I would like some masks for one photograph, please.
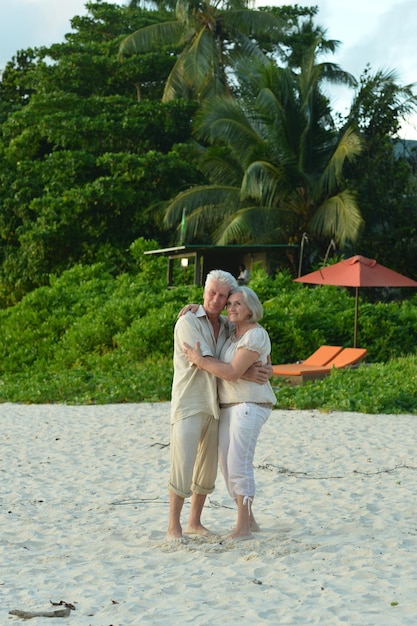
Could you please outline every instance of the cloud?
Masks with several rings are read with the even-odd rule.
[[[385,59],[385,63],[390,67],[397,70],[400,82],[413,82],[417,81],[416,32],[416,7],[415,0],[408,0],[399,4],[395,7],[391,9],[383,16],[378,33],[379,37],[374,43],[376,53],[380,59]]]
[[[374,71],[381,69],[396,71],[400,82],[412,82],[412,73],[417,80],[416,60],[414,55],[415,43],[415,28],[412,20],[415,16],[415,9],[414,0],[400,4],[374,18],[370,23],[367,29],[363,29],[360,39],[343,48],[340,54],[340,64],[358,77],[365,67],[369,63]]]

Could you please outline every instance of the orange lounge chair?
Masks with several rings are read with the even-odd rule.
[[[344,349],[340,346],[336,346],[322,345],[315,352],[303,361],[295,363],[275,365],[272,366],[274,375],[280,375],[282,368],[286,368],[286,371],[293,369],[297,371],[300,370],[300,366],[317,366],[322,367],[326,365],[340,353]]]
[[[305,362],[298,364],[277,365],[273,366],[273,375],[281,377],[294,384],[301,384],[307,380],[311,380],[323,378],[331,372],[332,368],[342,369],[356,366],[365,359],[367,353],[367,349],[357,348],[344,348],[336,354],[337,355],[323,366],[310,365]]]

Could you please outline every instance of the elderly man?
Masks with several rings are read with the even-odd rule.
[[[189,312],[179,318],[176,324],[174,334],[174,372],[171,407],[171,465],[168,489],[170,493],[170,518],[166,537],[168,541],[186,543],[187,539],[183,534],[180,517],[185,498],[192,496],[188,524],[184,530],[187,535],[207,535],[211,533],[201,524],[201,516],[207,494],[213,493],[217,473],[218,455],[218,439],[219,409],[216,377],[189,364],[184,352],[183,343],[194,346],[196,341],[200,342],[201,354],[218,358],[221,349],[228,335],[228,326],[227,319],[221,315],[231,292],[237,288],[237,281],[230,273],[220,270],[213,270],[207,276],[204,290],[203,303],[194,314]],[[263,384],[273,373],[270,365],[255,364],[245,374],[245,378]]]

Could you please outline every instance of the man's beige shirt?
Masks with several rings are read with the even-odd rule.
[[[183,341],[194,347],[196,341],[200,341],[200,347],[203,355],[218,358],[221,350],[228,336],[228,326],[226,317],[220,316],[220,328],[217,343],[215,339],[212,326],[207,317],[204,309],[201,305],[196,314],[189,312],[179,318],[175,326],[174,335],[174,372],[171,403],[171,423],[202,412],[219,417],[219,404],[216,377],[205,371],[197,369],[194,365],[190,365],[184,354]]]

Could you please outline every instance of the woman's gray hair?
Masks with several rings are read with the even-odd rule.
[[[216,269],[211,271],[207,274],[205,284],[205,288],[207,288],[209,282],[213,281],[217,281],[225,284],[229,287],[230,293],[236,290],[238,286],[237,282],[234,276],[230,273],[226,271]]]
[[[234,294],[238,293],[242,293],[242,299],[246,304],[251,312],[251,316],[248,321],[257,322],[263,317],[263,307],[256,293],[250,288],[246,286],[241,286],[234,290]]]

